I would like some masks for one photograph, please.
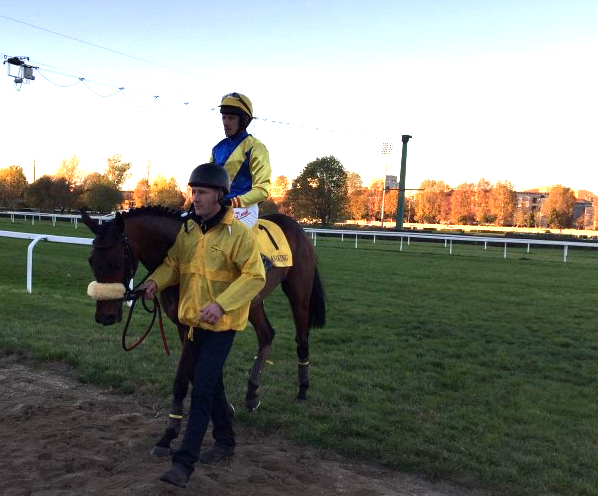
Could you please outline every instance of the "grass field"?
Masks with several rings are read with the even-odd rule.
[[[295,408],[296,359],[294,337],[288,304],[279,291],[266,302],[269,317],[277,331],[271,366],[264,371],[261,408],[255,415],[238,410],[237,421],[357,458],[373,460],[390,467],[454,481],[508,495],[598,495],[598,251],[570,249],[567,263],[563,263],[562,249],[510,248],[505,261],[501,246],[455,245],[451,256],[442,243],[412,243],[398,252],[397,241],[360,241],[356,250],[353,242],[318,236],[317,252],[328,299],[328,326],[311,335],[311,387],[308,408]],[[89,247],[39,243],[35,249],[33,295],[25,292],[26,241],[0,238],[1,348],[9,352],[28,353],[40,360],[62,360],[72,365],[81,379],[120,391],[161,396],[167,404],[179,348],[172,325],[168,335],[174,356],[165,358],[157,331],[139,349],[125,354],[120,347],[121,326],[101,327],[93,322],[93,304],[84,294],[92,275],[87,262]],[[227,388],[234,403],[242,405],[247,374],[257,345],[252,329],[238,336],[226,369]],[[66,225],[15,223],[0,219],[0,228],[75,236],[89,235],[84,229]],[[147,321],[141,312],[134,317],[140,329]]]

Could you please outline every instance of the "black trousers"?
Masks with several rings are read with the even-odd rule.
[[[193,341],[187,340],[184,346],[190,346],[195,364],[195,370],[189,416],[183,440],[179,450],[173,454],[173,462],[184,466],[189,474],[193,471],[194,465],[198,460],[202,442],[211,418],[213,426],[213,435],[216,441],[224,445],[235,446],[235,439],[232,424],[232,418],[226,397],[223,381],[223,369],[233,343],[236,332],[232,330],[217,332],[194,328]]]

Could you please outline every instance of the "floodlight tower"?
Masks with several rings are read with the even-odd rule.
[[[28,61],[30,57],[20,57],[22,56],[9,57],[5,55],[3,64],[7,64],[7,73],[9,77],[13,77],[16,90],[19,92],[23,82],[28,85],[30,81],[35,80],[35,76],[33,76],[33,70],[39,68],[27,64],[23,61]]]
[[[381,227],[384,228],[384,219],[385,201],[385,197],[387,186],[387,172],[388,158],[385,158],[385,172],[384,179],[382,200],[381,213]],[[387,156],[391,154],[393,149],[393,143],[382,143],[382,154]]]

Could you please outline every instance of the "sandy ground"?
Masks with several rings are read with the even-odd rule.
[[[167,411],[158,411],[157,403],[150,399],[110,394],[98,388],[77,383],[64,365],[49,364],[42,369],[32,369],[24,359],[14,356],[0,356],[0,434],[3,441],[0,447],[0,492],[3,496],[30,495],[171,495],[182,494],[263,496],[276,495],[303,496],[335,495],[362,496],[394,495],[405,496],[484,496],[484,492],[465,489],[449,483],[433,483],[415,476],[388,470],[372,464],[348,461],[333,453],[298,446],[285,440],[236,426],[239,444],[234,457],[210,466],[199,465],[186,489],[176,488],[158,480],[158,476],[170,466],[170,459],[154,459],[147,454],[165,427]]]

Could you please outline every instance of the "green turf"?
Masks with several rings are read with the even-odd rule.
[[[442,242],[412,242],[400,251],[397,241],[360,240],[356,250],[353,241],[318,236],[317,252],[328,299],[328,326],[311,332],[311,384],[308,407],[295,407],[297,374],[294,335],[288,304],[279,290],[265,303],[276,332],[271,364],[265,369],[261,391],[263,404],[255,415],[236,409],[238,422],[279,433],[298,441],[332,449],[349,456],[376,461],[384,465],[510,495],[598,495],[598,276],[598,250],[571,249],[564,264],[562,249],[510,248],[506,260],[501,246],[453,245],[452,256]],[[92,275],[86,260],[90,248],[41,243],[35,248],[33,294],[25,293],[26,241],[0,238],[1,348],[11,352],[28,352],[40,360],[62,360],[74,366],[80,378],[120,391],[159,395],[167,402],[176,363],[177,344],[173,325],[168,328],[169,343],[175,350],[174,356],[165,358],[157,331],[137,350],[125,354],[120,348],[120,326],[102,327],[93,322],[93,304],[84,294]],[[238,336],[226,369],[227,388],[234,403],[242,406],[247,375],[257,344],[251,328]],[[83,236],[85,231],[71,226],[56,227],[71,231],[60,235]],[[139,330],[148,317],[139,313],[135,318]]]

